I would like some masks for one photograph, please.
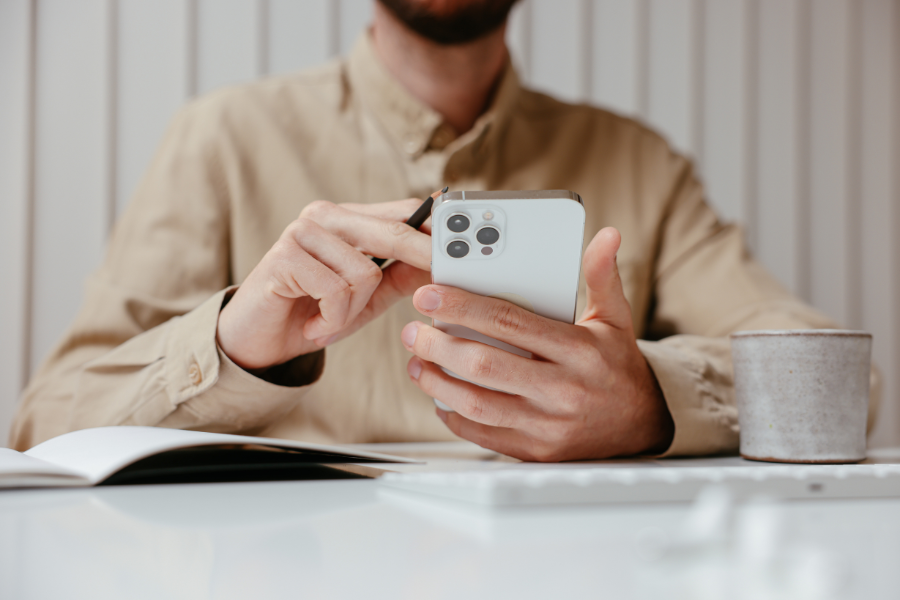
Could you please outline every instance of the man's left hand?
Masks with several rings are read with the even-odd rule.
[[[452,432],[481,446],[520,459],[532,461],[561,461],[662,452],[671,444],[675,427],[655,377],[637,345],[630,312],[617,270],[616,256],[621,239],[617,230],[608,227],[597,234],[584,254],[583,267],[587,284],[587,307],[575,325],[549,320],[502,300],[475,295],[450,286],[430,285],[417,290],[413,303],[422,314],[448,323],[459,324],[532,353],[534,358],[525,358],[488,345],[452,336],[416,321],[405,326],[400,336],[405,346],[416,355],[408,363],[409,376],[427,394],[441,400],[457,412],[436,411]],[[490,390],[444,374],[439,365],[469,380],[501,391]]]

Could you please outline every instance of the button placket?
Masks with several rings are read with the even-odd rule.
[[[418,141],[412,137],[408,137],[405,141],[403,145],[405,151],[408,155],[413,156],[418,153],[420,149],[420,145]]]

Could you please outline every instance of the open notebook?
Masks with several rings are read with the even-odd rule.
[[[409,459],[355,449],[277,439],[138,426],[122,427],[117,426],[82,430],[64,434],[38,445],[23,453],[0,447],[0,488],[76,486],[90,486],[100,484],[163,483],[218,480],[222,477],[247,478],[291,478],[290,474],[331,464],[375,462],[416,462]]]

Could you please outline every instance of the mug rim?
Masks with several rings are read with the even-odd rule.
[[[838,337],[859,337],[872,338],[872,334],[864,331],[856,330],[830,329],[793,329],[791,330],[758,330],[738,331],[730,334],[730,338],[761,337],[789,337],[794,336],[799,337],[820,336],[825,337],[829,336]]]

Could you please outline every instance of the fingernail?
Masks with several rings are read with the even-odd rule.
[[[436,408],[436,412],[438,417],[442,420],[442,422],[446,423],[447,419],[447,413],[441,409],[440,408]]]
[[[441,298],[439,294],[431,289],[428,289],[423,292],[419,298],[418,303],[421,308],[426,311],[433,311],[440,307],[441,302]]]
[[[315,343],[321,347],[325,347],[330,345],[336,341],[340,334],[336,334],[331,336],[323,338],[315,339]]]
[[[408,364],[408,373],[413,379],[418,380],[422,370],[423,366],[422,362],[418,357],[413,357]]]
[[[401,339],[405,346],[411,348],[414,346],[417,335],[417,333],[420,323],[415,321],[406,325],[401,332]]]

